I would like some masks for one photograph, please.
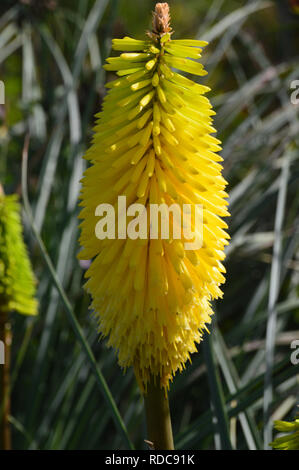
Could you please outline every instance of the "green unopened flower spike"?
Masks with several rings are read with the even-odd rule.
[[[0,366],[0,403],[1,407],[0,438],[0,449],[7,450],[11,450],[10,411],[10,353],[12,337],[10,324],[8,314],[13,311],[25,315],[36,315],[38,306],[35,296],[36,290],[35,281],[27,251],[23,240],[20,207],[16,195],[5,196],[0,183],[0,339],[4,348],[4,364]]]
[[[11,195],[5,196],[0,190],[0,313],[16,311],[21,314],[28,315],[37,315],[37,302],[35,298],[36,289],[36,285],[29,258],[23,239],[20,212],[20,207],[16,195]]]
[[[292,422],[280,421],[275,421],[274,425],[276,430],[282,432],[287,433],[287,435],[280,437],[276,438],[273,442],[269,444],[273,448],[281,450],[299,450],[299,417]]]

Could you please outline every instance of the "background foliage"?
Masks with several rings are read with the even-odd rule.
[[[14,337],[12,409],[13,445],[17,449],[128,449],[128,435],[137,448],[145,448],[143,441],[146,436],[143,404],[131,370],[123,377],[113,353],[99,339],[88,309],[89,299],[82,288],[85,265],[77,262],[78,242],[77,201],[84,164],[82,155],[92,136],[93,115],[100,110],[106,80],[111,78],[100,68],[110,51],[112,37],[132,36],[141,39],[151,23],[152,0],[27,0],[7,1],[0,4],[0,79],[5,82],[6,104],[0,107],[0,178],[7,193],[21,193],[21,158],[25,135],[30,132],[28,167],[28,188],[34,223],[25,217],[25,233],[38,283],[39,316],[32,319],[12,316]],[[231,243],[227,251],[227,280],[224,290],[224,299],[215,305],[216,314],[211,330],[183,374],[176,377],[170,395],[176,447],[182,449],[261,448],[270,440],[273,419],[292,419],[298,403],[298,367],[290,363],[290,341],[299,339],[298,282],[298,174],[298,106],[290,102],[290,82],[299,78],[298,45],[298,12],[295,1],[174,0],[170,2],[174,33],[177,38],[201,38],[211,42],[202,59],[210,75],[199,80],[213,88],[209,96],[217,112],[215,126],[223,143],[224,175],[229,182]],[[123,428],[109,394],[109,388],[124,421]],[[88,343],[100,368],[90,368],[91,354]],[[45,245],[42,252],[36,238],[39,233]],[[45,250],[55,266],[55,272],[51,271]],[[82,343],[79,324],[87,341]]]

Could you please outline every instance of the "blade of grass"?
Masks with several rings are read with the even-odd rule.
[[[255,1],[247,5],[236,10],[229,14],[217,23],[211,28],[203,33],[199,39],[203,38],[207,41],[210,42],[217,38],[222,36],[225,31],[230,28],[235,24],[252,14],[262,9],[268,8],[272,6],[272,2],[266,1]]]
[[[217,420],[217,429],[220,435],[222,449],[227,450],[232,450],[232,445],[230,439],[228,419],[225,406],[225,402],[222,388],[216,362],[215,361],[214,354],[211,337],[210,335],[206,335],[206,337],[203,342],[203,348],[204,354],[207,370],[209,385],[211,395],[211,399]]]
[[[88,48],[89,40],[91,36],[94,32],[98,24],[102,17],[109,2],[109,0],[97,0],[94,4],[88,16],[83,29],[76,51],[74,59],[73,76],[75,86],[78,79],[85,56]]]
[[[0,55],[0,64],[5,61],[5,59],[15,52],[18,48],[22,46],[22,39],[21,35],[17,35],[12,41],[8,43],[5,47],[1,48]]]
[[[285,156],[281,173],[276,212],[274,229],[275,233],[275,240],[273,250],[273,259],[271,268],[268,311],[268,317],[266,335],[266,350],[265,354],[266,364],[266,368],[264,388],[264,403],[263,407],[264,419],[264,450],[270,449],[269,444],[272,441],[273,435],[272,436],[273,424],[270,420],[271,412],[271,404],[273,397],[273,390],[272,379],[276,330],[277,314],[276,305],[279,293],[280,282],[282,246],[282,231],[285,211],[287,191],[287,187],[289,176],[289,166],[290,162],[289,155],[289,151],[287,151]]]
[[[236,393],[240,386],[240,382],[238,377],[237,372],[232,362],[229,357],[223,338],[217,326],[214,330],[215,346],[215,351],[224,376],[230,393]],[[250,450],[256,450],[257,448],[261,448],[261,444],[262,444],[258,430],[254,421],[248,410],[247,409],[244,413],[240,413],[239,418],[247,444]]]
[[[245,410],[250,408],[253,404],[262,399],[263,395],[264,373],[263,373],[241,388],[234,394],[229,394],[225,401],[227,409],[227,414],[228,418],[234,417]],[[214,432],[214,427],[212,421],[212,414],[210,410],[203,413],[199,419],[194,421],[184,432],[178,434],[176,438],[176,449],[189,448],[199,443],[199,441]],[[275,365],[273,371],[273,385],[277,386],[285,382],[292,377],[295,377],[299,372],[299,365],[295,366],[289,367],[289,356]],[[230,403],[234,401],[238,404],[234,407],[229,407]]]

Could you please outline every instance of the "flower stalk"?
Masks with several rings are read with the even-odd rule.
[[[146,413],[148,437],[152,450],[173,450],[174,448],[169,402],[167,393],[165,389],[161,388],[159,379],[158,381],[156,377],[151,377],[147,387],[147,391],[144,397]]]
[[[11,450],[11,431],[9,419],[10,413],[10,371],[11,345],[12,339],[11,330],[11,326],[7,316],[6,312],[2,312],[0,306],[0,339],[4,345],[4,364],[0,365],[0,395],[1,399],[0,414],[1,418],[0,429],[0,449],[5,450]]]

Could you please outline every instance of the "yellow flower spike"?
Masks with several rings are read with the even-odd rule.
[[[180,74],[177,70],[201,76],[207,73],[197,60],[206,42],[194,40],[173,40],[167,4],[157,4],[153,19],[153,30],[143,42],[128,37],[111,41],[113,49],[121,52],[119,57],[107,60],[106,70],[113,71],[123,77],[108,83],[108,92],[96,126],[93,142],[86,155],[94,170],[86,172],[83,180],[80,242],[83,248],[80,258],[86,257],[86,253],[93,253],[94,259],[86,275],[88,279],[86,287],[92,296],[92,305],[99,323],[99,331],[117,351],[119,363],[124,369],[133,366],[141,389],[144,393],[156,383],[166,389],[177,370],[181,371],[201,340],[212,315],[211,300],[223,296],[219,286],[224,282],[223,249],[228,242],[227,225],[221,218],[228,216],[225,188],[226,182],[221,174],[220,141],[209,134],[216,132],[212,125],[213,109],[204,94],[211,89]],[[202,205],[203,225],[203,246],[186,249],[189,238],[176,239],[172,232],[182,230],[182,221],[175,220],[172,214],[169,219],[169,238],[164,238],[160,219],[156,239],[151,239],[150,222],[152,204],[178,205],[182,210],[184,203],[193,208],[198,204]],[[112,249],[119,241],[107,236],[105,240],[97,239],[95,229],[101,218],[94,212],[99,204],[110,203],[115,210],[115,237],[125,214],[125,229],[136,228],[139,214],[128,213],[131,204],[145,204],[148,239],[129,239]],[[191,216],[192,233],[199,236],[200,230]],[[125,206],[120,209],[118,200],[122,195],[127,197]],[[109,260],[104,269],[99,264],[101,259]]]
[[[275,421],[275,429],[281,432],[288,433],[284,436],[276,438],[273,442],[269,444],[272,447],[279,450],[299,450],[299,417],[292,422],[280,421]]]

